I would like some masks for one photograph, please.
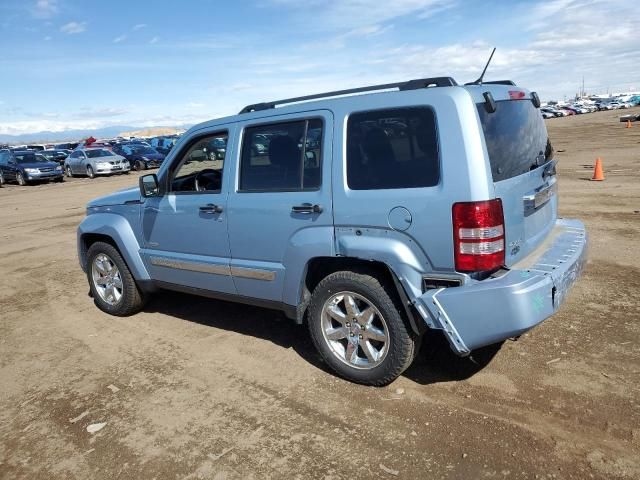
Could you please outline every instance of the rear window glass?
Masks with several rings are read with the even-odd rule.
[[[494,182],[508,179],[525,173],[551,160],[553,156],[553,152],[542,116],[530,100],[496,101],[496,110],[493,114],[487,112],[482,102],[477,107],[485,137]]]
[[[426,107],[416,107],[371,111],[352,114],[349,118],[347,128],[347,182],[350,189],[357,190],[390,189],[424,187],[435,186],[439,181],[439,161],[437,135],[433,111]]]

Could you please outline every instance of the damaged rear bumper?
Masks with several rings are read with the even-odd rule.
[[[429,290],[416,300],[416,308],[431,327],[443,330],[453,350],[460,355],[467,355],[474,349],[520,335],[537,325],[557,311],[566,297],[568,291],[578,278],[586,261],[587,237],[584,225],[578,220],[559,219],[552,231],[541,246],[501,276],[480,281],[473,281],[462,286]]]

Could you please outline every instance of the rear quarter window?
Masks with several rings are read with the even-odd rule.
[[[349,117],[347,127],[347,184],[351,190],[368,190],[430,187],[438,184],[440,175],[437,134],[434,113],[430,107],[411,107],[354,113]]]

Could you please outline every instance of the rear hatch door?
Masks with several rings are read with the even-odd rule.
[[[555,169],[553,151],[541,113],[533,104],[527,94],[527,98],[515,100],[497,100],[495,104],[496,112],[489,113],[482,102],[477,105],[491,167],[496,196],[502,200],[505,224],[505,258],[507,266],[511,266],[536,248],[547,236],[555,223],[557,216],[557,203]]]

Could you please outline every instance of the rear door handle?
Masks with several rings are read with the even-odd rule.
[[[211,214],[221,213],[223,211],[222,207],[215,204],[207,204],[207,205],[199,207],[200,212]]]
[[[322,213],[323,207],[318,204],[304,203],[300,205],[296,205],[292,207],[292,212],[295,213],[311,214],[316,213]]]

